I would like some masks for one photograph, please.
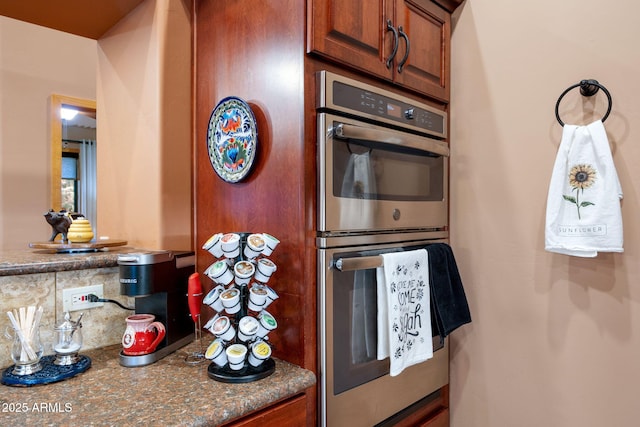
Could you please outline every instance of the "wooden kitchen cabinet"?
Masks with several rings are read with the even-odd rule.
[[[201,246],[213,233],[237,231],[268,232],[282,241],[272,257],[279,266],[273,284],[280,297],[270,313],[278,319],[278,330],[272,337],[275,356],[318,374],[317,329],[317,148],[316,72],[325,70],[393,90],[412,98],[430,98],[426,102],[446,111],[449,97],[449,67],[450,13],[430,0],[306,0],[274,0],[263,8],[248,0],[224,2],[196,0],[194,4],[194,199],[195,211],[194,226],[197,269],[201,274],[211,263],[211,255]],[[259,135],[254,166],[245,179],[233,184],[220,179],[212,168],[207,147],[207,131],[212,109],[227,96],[236,96],[246,100],[255,115]],[[287,400],[236,421],[232,426],[271,425],[315,426],[317,422],[317,389],[312,389],[302,399]],[[388,19],[395,30],[401,25],[410,42],[409,55],[401,73],[396,70],[406,50],[404,39],[400,40],[397,53],[387,69],[386,61],[394,45],[393,30],[387,30]],[[428,420],[434,423],[449,413],[443,403],[435,410],[420,411],[419,421]],[[206,320],[214,314],[207,305],[203,309]],[[213,286],[205,278],[205,292]]]
[[[431,0],[374,0],[366,2],[351,0],[311,0],[308,15],[308,53],[314,53],[392,82],[406,88],[445,102],[449,101],[450,13]]]
[[[449,406],[449,384],[440,389],[378,425],[378,427],[448,427],[450,423]]]
[[[306,425],[306,395],[302,394],[291,398],[283,402],[271,406],[263,410],[226,425],[228,427],[298,427]]]

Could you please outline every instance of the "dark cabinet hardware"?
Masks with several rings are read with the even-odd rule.
[[[391,31],[393,32],[394,40],[393,48],[391,53],[387,59],[386,62],[386,66],[389,70],[390,68],[394,58],[397,53],[399,43],[398,32],[392,24],[391,20],[387,19],[387,31]]]
[[[397,69],[398,73],[401,73],[410,53],[410,43],[409,39],[407,35],[403,30],[402,26],[401,25],[398,29],[398,31],[399,37],[403,38],[405,41],[406,45],[406,49],[405,53],[403,57],[400,61]]]

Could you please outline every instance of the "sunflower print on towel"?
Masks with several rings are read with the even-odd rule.
[[[564,200],[565,200],[576,205],[578,217],[579,221],[581,218],[581,213],[580,209],[586,207],[595,205],[594,203],[585,200],[580,201],[580,195],[584,196],[584,190],[590,188],[596,180],[597,176],[597,171],[591,164],[577,164],[571,168],[568,178],[569,184],[572,188],[572,194],[575,190],[575,197],[571,195],[563,195]]]

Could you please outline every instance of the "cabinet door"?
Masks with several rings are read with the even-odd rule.
[[[300,427],[306,425],[306,395],[303,394],[268,408],[256,414],[251,415],[241,419],[229,425],[229,427]]]
[[[393,15],[393,0],[309,0],[308,4],[309,12],[308,52],[316,53],[336,61],[390,80],[392,76],[392,70],[386,67],[387,56],[391,53],[394,41],[394,37],[391,31],[386,31],[387,19],[391,19]]]
[[[409,41],[409,51],[405,63],[400,64],[406,53],[406,40],[401,39],[394,67],[394,80],[398,84],[445,101],[449,101],[449,74],[450,14],[438,6],[430,0],[396,0],[396,22],[397,28],[401,27]],[[402,64],[401,72],[397,69]]]

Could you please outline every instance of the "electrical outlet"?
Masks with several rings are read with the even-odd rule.
[[[63,289],[62,293],[63,301],[63,311],[76,311],[95,308],[104,306],[104,302],[92,302],[88,299],[90,294],[94,294],[100,298],[104,297],[104,284],[99,284],[95,285],[67,289]]]

